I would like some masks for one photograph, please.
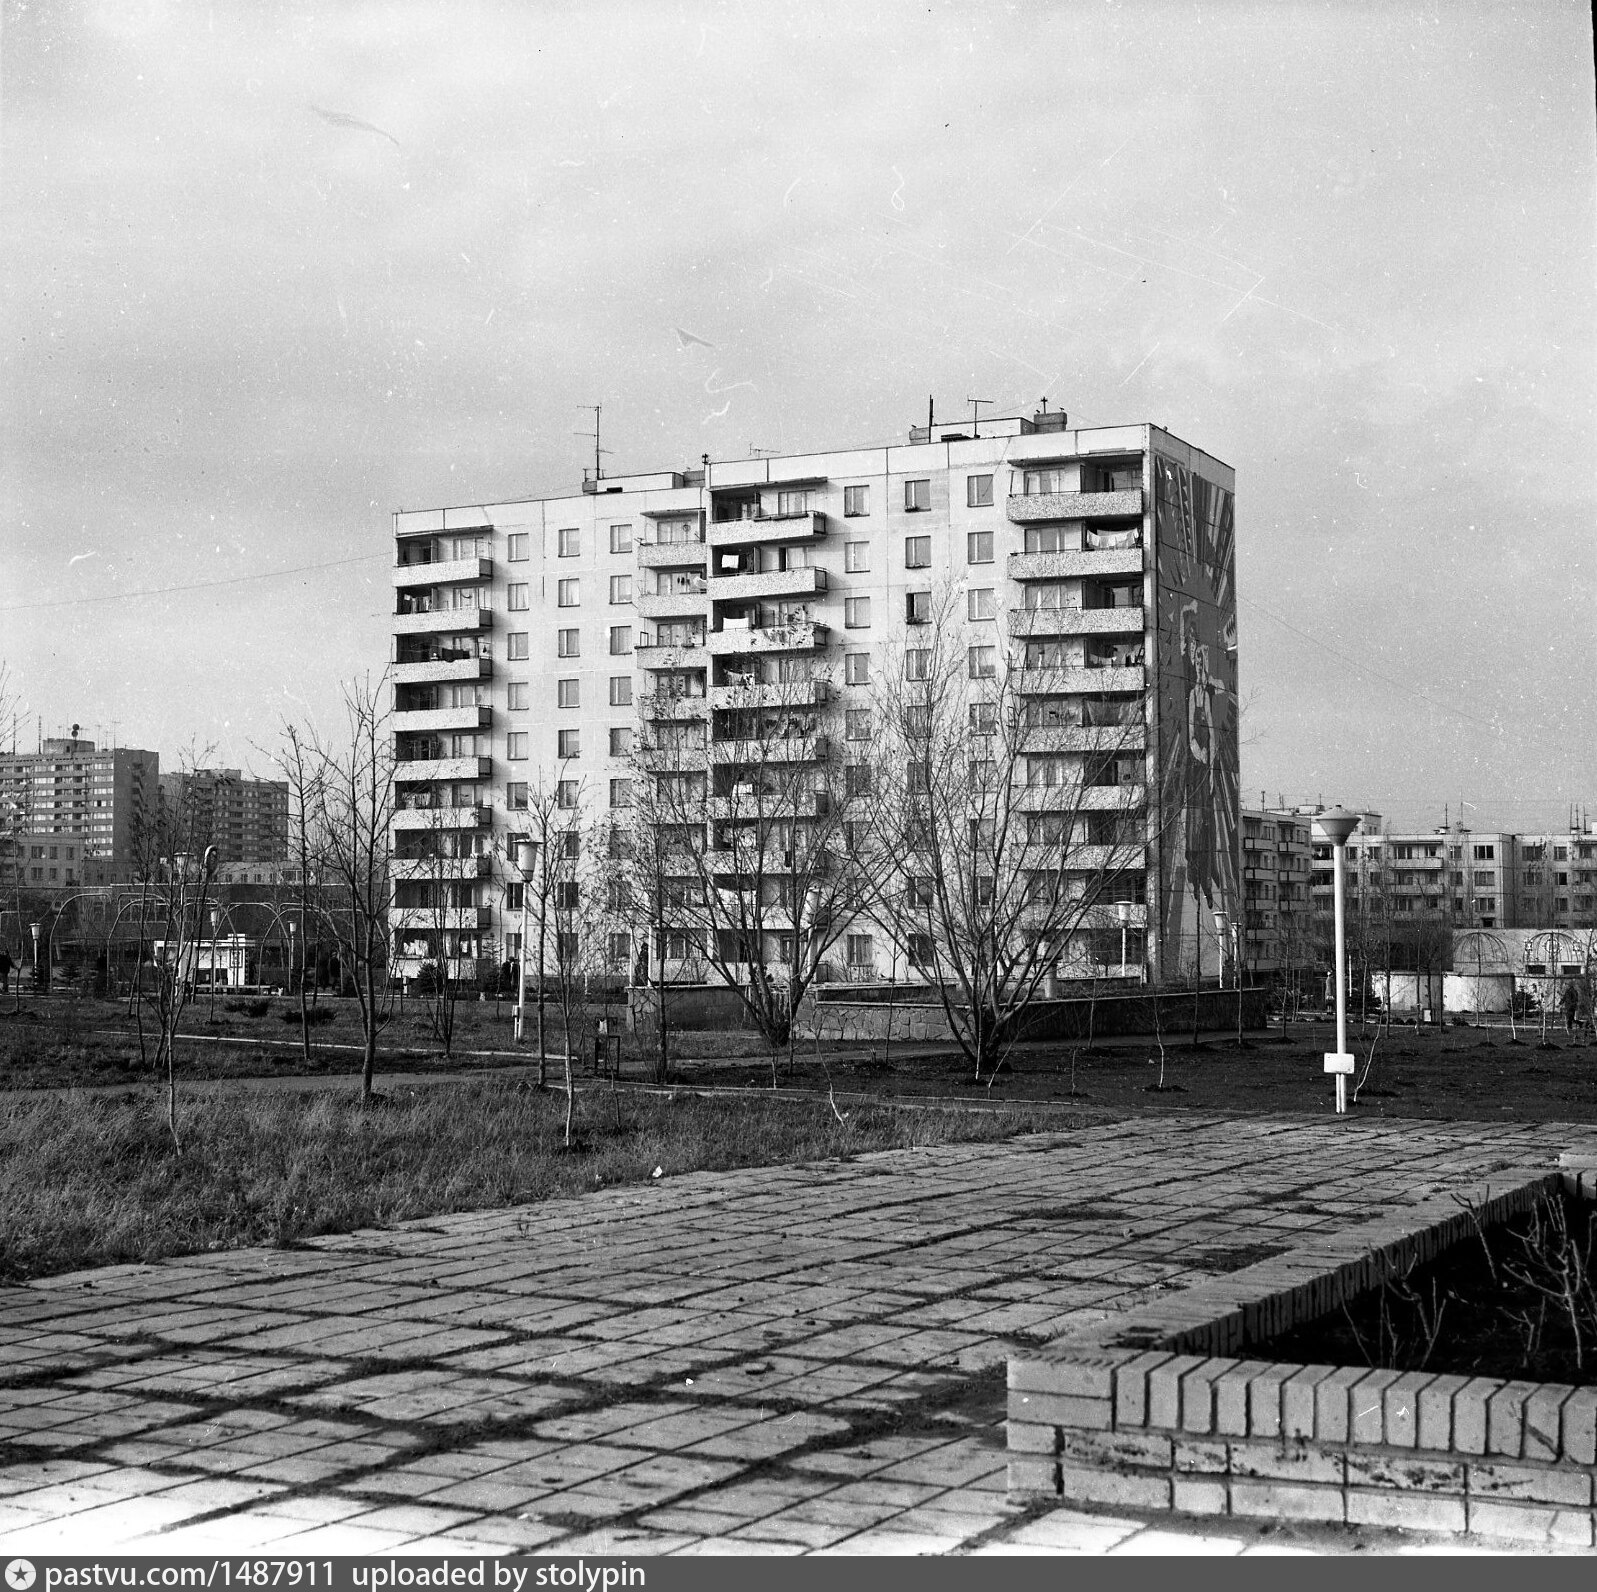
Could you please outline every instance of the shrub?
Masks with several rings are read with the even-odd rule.
[[[308,1009],[304,1016],[310,1026],[321,1026],[333,1023],[336,1019],[336,1013],[329,1007],[316,1006]],[[293,1008],[279,1013],[280,1020],[286,1024],[298,1024],[301,1020],[299,1012]]]

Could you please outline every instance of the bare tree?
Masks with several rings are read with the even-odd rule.
[[[1086,696],[1067,690],[1062,670],[975,640],[960,621],[950,592],[877,681],[870,736],[850,781],[848,820],[868,915],[935,990],[956,1042],[979,1080],[995,1073],[1049,979],[1087,966],[1095,955],[1094,936],[1116,931],[1115,900],[1140,900],[1147,822],[1141,798],[1144,763],[1140,694]]]
[[[859,868],[843,842],[844,767],[829,680],[797,669],[787,658],[754,659],[749,671],[719,687],[714,705],[716,735],[706,746],[702,721],[654,722],[648,740],[638,749],[632,787],[637,831],[654,834],[637,858],[654,877],[637,881],[664,935],[682,934],[720,980],[737,991],[750,1018],[771,1049],[774,1073],[776,1049],[791,1042],[794,1016],[805,994],[822,974],[827,952],[844,931],[859,902]]]
[[[288,848],[296,870],[297,930],[290,929],[291,949],[297,937],[297,952],[289,958],[299,966],[290,970],[290,979],[297,984],[302,1053],[307,1069],[312,1059],[305,968],[311,953],[309,928],[313,913],[314,882],[320,861],[317,824],[322,801],[319,783],[323,769],[319,750],[293,723],[283,723],[281,750],[275,761],[285,770],[290,798]]]
[[[337,945],[343,982],[353,988],[362,1028],[362,1100],[372,1100],[379,1036],[388,1020],[391,1000],[388,966],[396,903],[393,875],[389,863],[396,767],[383,683],[367,678],[345,688],[346,728],[340,740],[329,744],[307,734],[315,848],[324,871],[315,902],[316,914]]]

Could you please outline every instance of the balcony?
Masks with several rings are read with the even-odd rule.
[[[640,636],[635,649],[639,667],[650,670],[702,669],[706,667],[709,650],[702,640],[662,643]]]
[[[1019,608],[1010,610],[1010,635],[1017,638],[1044,636],[1106,634],[1141,634],[1144,627],[1144,609],[1139,605],[1111,608]]]
[[[1076,550],[1055,552],[1011,553],[1008,559],[1009,577],[1016,580],[1045,580],[1132,575],[1141,574],[1144,567],[1142,548],[1105,550]]]
[[[1018,793],[1017,805],[1020,810],[1030,812],[1132,812],[1141,808],[1145,802],[1146,787],[1139,783],[1130,785],[1085,786],[1073,784],[1050,786],[1028,786]]]
[[[492,628],[493,617],[490,609],[478,607],[457,609],[447,608],[427,608],[408,613],[397,613],[392,616],[392,632],[397,635],[428,634],[481,631]]]
[[[710,704],[717,709],[768,708],[802,708],[826,703],[830,696],[830,686],[826,680],[803,680],[787,682],[755,683],[751,680],[747,683],[736,683],[711,687]]]
[[[401,907],[390,908],[389,921],[391,933],[406,930],[476,930],[492,927],[493,910],[486,906],[442,908],[433,906]]]
[[[1142,869],[1145,864],[1145,848],[1142,841],[1114,845],[1082,844],[1066,844],[1062,849],[1061,858],[1063,866],[1073,871],[1111,873]]]
[[[696,539],[665,542],[637,542],[634,547],[635,562],[639,568],[660,568],[705,567],[707,558],[706,547],[702,534]]]
[[[1061,753],[1121,752],[1125,753],[1140,752],[1145,749],[1145,727],[1139,722],[1131,725],[1071,726],[1038,726],[1025,731],[1022,748],[1025,753],[1035,755]]]
[[[697,588],[677,589],[654,593],[637,593],[634,597],[634,605],[639,617],[651,619],[666,619],[704,615],[707,611],[705,586],[701,583]]]
[[[1015,524],[1108,517],[1139,516],[1143,510],[1143,489],[1137,488],[1111,492],[1068,492],[1009,496],[1007,503],[1008,518]]]
[[[430,732],[469,730],[487,728],[492,722],[492,709],[485,706],[472,706],[428,710],[396,711],[392,716],[391,726],[395,731]]]
[[[704,696],[671,696],[651,693],[642,695],[639,701],[639,716],[647,722],[676,722],[692,720],[704,720],[708,716],[709,700]]]
[[[390,666],[389,677],[392,682],[399,685],[491,679],[492,665],[490,658],[473,656],[459,659],[397,663]]]
[[[821,567],[807,566],[801,568],[741,575],[714,577],[709,586],[709,594],[715,601],[775,599],[813,596],[827,592],[827,572]]]
[[[492,859],[487,855],[473,855],[464,857],[391,858],[391,871],[396,880],[425,880],[458,881],[490,876]]]
[[[827,534],[827,517],[817,510],[790,515],[770,515],[713,523],[709,527],[709,545],[713,548],[724,548],[819,539]]]
[[[639,746],[636,754],[640,766],[648,773],[704,772],[708,765],[708,755],[704,745]]]
[[[424,808],[402,808],[393,813],[392,826],[395,830],[415,831],[486,827],[491,821],[491,810],[483,806],[443,806]]]
[[[467,558],[396,566],[392,572],[392,583],[397,588],[429,587],[491,580],[493,573],[493,560],[489,558]]]
[[[767,877],[799,871],[820,872],[823,867],[823,859],[789,849],[779,849],[774,842],[762,850],[758,845],[712,849],[706,853],[710,871],[716,878],[735,879],[750,879],[757,874]],[[760,911],[766,928],[778,928],[786,925],[786,918],[778,904],[765,904]]]
[[[411,783],[453,781],[476,781],[490,778],[492,773],[492,759],[484,756],[462,757],[401,761],[396,764],[395,779],[397,783]]]
[[[826,758],[830,753],[829,739],[823,735],[801,735],[781,737],[774,736],[756,740],[728,740],[711,742],[712,760],[718,764],[757,764],[810,762]]]
[[[1142,693],[1145,689],[1145,670],[1141,665],[1124,667],[1066,667],[1025,669],[1019,674],[1019,690],[1022,695],[1047,695],[1123,693]]]
[[[811,790],[757,793],[752,785],[737,788],[732,796],[708,798],[707,817],[712,820],[731,821],[764,818],[796,818],[827,817],[831,811],[831,792]]]
[[[726,656],[769,651],[810,651],[825,648],[829,629],[823,624],[813,621],[798,621],[784,626],[760,628],[728,624],[722,630],[711,632],[707,639],[708,649],[712,656]]]

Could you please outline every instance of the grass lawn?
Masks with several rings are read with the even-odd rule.
[[[453,1211],[495,1208],[569,1195],[694,1171],[818,1160],[958,1140],[1000,1140],[1022,1132],[1070,1127],[1073,1119],[1059,1111],[1017,1106],[991,1111],[853,1106],[841,1122],[826,1100],[709,1098],[595,1090],[580,1094],[576,1144],[563,1147],[564,1097],[498,1078],[395,1090],[364,1112],[350,1091],[212,1090],[182,1101],[184,1153],[175,1153],[152,1089],[101,1094],[0,1094],[0,1281],[14,1281],[89,1266],[261,1243],[284,1245],[309,1237]]]

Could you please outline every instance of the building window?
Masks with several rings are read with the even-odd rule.
[[[633,682],[631,676],[610,677],[609,686],[609,704],[616,707],[631,706],[633,698]]]
[[[847,959],[850,966],[858,968],[874,966],[875,956],[872,935],[859,933],[850,933],[847,937]]]
[[[870,597],[853,597],[846,598],[844,604],[845,628],[861,628],[870,626]]]
[[[528,785],[524,782],[511,782],[506,785],[506,803],[507,809],[515,811],[525,811],[528,806]]]
[[[910,681],[922,681],[927,678],[930,654],[930,649],[906,649],[904,656],[904,678]]]
[[[912,625],[922,625],[930,622],[931,596],[930,590],[906,593],[906,623]]]
[[[1476,844],[1474,848],[1474,857],[1476,861],[1490,861],[1495,859],[1495,849],[1493,844]]]
[[[991,678],[996,675],[996,648],[992,646],[976,646],[968,649],[969,676],[973,679]]]
[[[997,704],[993,702],[977,702],[969,705],[970,728],[973,734],[988,734],[995,733],[997,729]]]
[[[930,479],[915,479],[904,481],[904,507],[906,512],[920,512],[930,510]]]
[[[972,564],[992,563],[994,559],[994,542],[993,533],[989,531],[968,533],[967,538],[967,563]]]
[[[529,557],[529,534],[524,532],[508,534],[508,561],[513,562],[526,561]]]
[[[609,587],[609,600],[611,605],[632,604],[632,578],[630,574],[610,576]]]
[[[562,558],[580,556],[580,530],[576,528],[562,528],[557,532],[558,544],[558,556]]]
[[[844,513],[846,517],[860,517],[868,514],[868,486],[861,485],[844,488]]]
[[[609,529],[609,543],[611,553],[630,553],[633,549],[632,528],[630,524],[612,524]]]
[[[849,573],[867,572],[870,567],[870,543],[866,541],[852,541],[845,543],[845,571]]]
[[[561,709],[576,709],[580,707],[580,680],[576,678],[562,678],[557,681],[557,707]]]
[[[804,491],[789,490],[777,492],[776,511],[778,517],[795,517],[808,512],[808,494]]]
[[[846,713],[846,738],[850,740],[869,740],[871,735],[872,713],[866,709],[848,709]]]
[[[529,656],[528,645],[529,637],[528,633],[508,633],[507,638],[507,658],[512,661],[522,661],[527,660]]]
[[[633,649],[632,626],[616,626],[609,629],[609,653],[614,656],[630,655]]]
[[[993,474],[976,474],[967,477],[967,507],[991,506],[993,502]]]
[[[514,761],[526,760],[528,756],[529,736],[527,732],[510,732],[507,737],[507,759]]]
[[[855,798],[867,795],[870,791],[869,764],[847,764],[844,769],[846,798]]]
[[[612,727],[609,731],[609,752],[612,757],[620,757],[629,755],[633,748],[633,730],[629,727]]]
[[[610,805],[612,809],[623,809],[632,807],[632,780],[623,778],[610,780]]]
[[[566,810],[575,809],[578,804],[579,782],[575,780],[563,779],[557,782],[556,789],[557,807]]]
[[[507,609],[513,612],[524,611],[528,610],[528,585],[524,583],[510,583],[507,588]]]
[[[524,884],[519,881],[507,883],[504,887],[504,909],[511,912],[518,912],[522,910],[524,894]],[[519,936],[509,934],[506,938],[506,956],[515,957],[519,952]],[[512,947],[512,941],[518,942]]]
[[[575,729],[564,729],[557,732],[557,756],[564,761],[580,757],[580,731]]]
[[[1025,550],[1027,554],[1054,553],[1076,550],[1075,542],[1079,546],[1079,538],[1071,533],[1062,525],[1028,527],[1025,534]]]
[[[529,708],[530,698],[530,688],[527,681],[513,681],[508,684],[507,693],[507,708],[512,711],[524,711]]]
[[[929,968],[935,965],[935,950],[932,936],[922,933],[912,933],[906,937],[906,949],[907,957],[911,965],[920,968]]]
[[[851,685],[867,685],[870,679],[869,662],[869,653],[850,653],[845,655],[845,683]]]
[[[988,621],[996,618],[996,590],[992,588],[970,588],[967,593],[967,616],[969,621]]]
[[[580,631],[574,628],[557,630],[557,656],[563,658],[574,658],[580,656]]]
[[[559,581],[557,585],[557,605],[562,608],[578,606],[580,602],[580,582],[578,578],[567,578]],[[512,592],[516,589],[512,587]]]
[[[931,563],[931,538],[925,535],[905,538],[905,568],[920,568],[929,567]]]

